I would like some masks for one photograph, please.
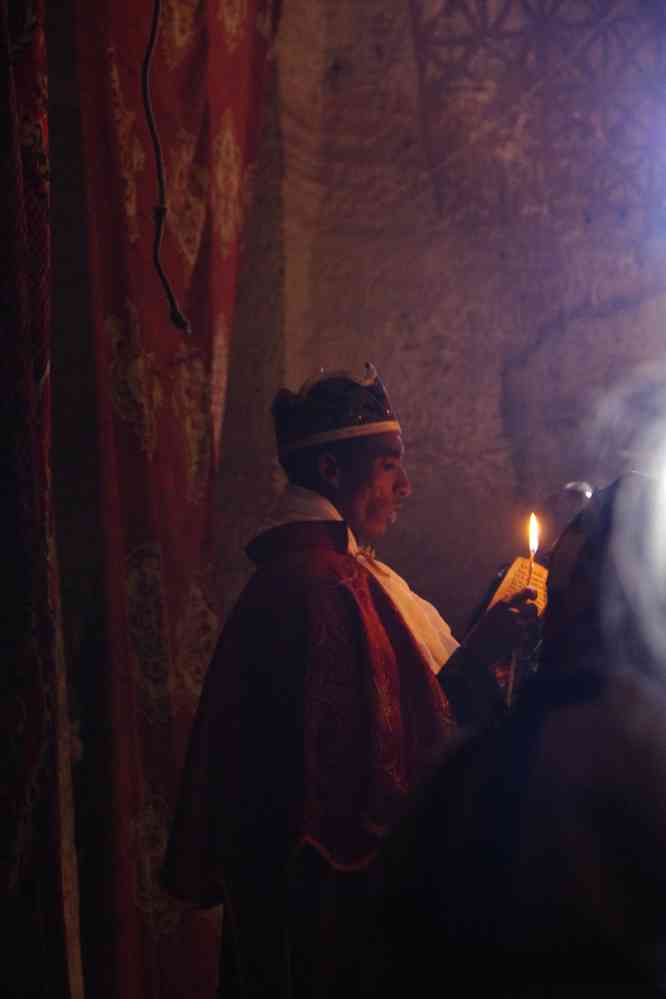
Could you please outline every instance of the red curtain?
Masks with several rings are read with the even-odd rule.
[[[83,668],[98,671],[96,745],[84,745],[88,776],[85,809],[96,814],[97,843],[85,843],[86,863],[81,872],[87,989],[94,999],[137,999],[212,996],[215,992],[218,918],[186,911],[160,889],[158,878],[176,786],[193,712],[219,629],[212,537],[222,527],[215,523],[213,501],[243,217],[252,188],[252,167],[274,11],[271,0],[164,0],[156,9],[151,0],[77,0],[76,8],[93,329],[95,341],[105,569],[105,638]],[[176,302],[192,328],[189,334],[170,321],[169,304],[152,259],[158,194],[156,159],[142,91],[142,73],[155,13],[159,15],[149,78],[150,101],[164,169],[167,211],[160,260]]]
[[[13,997],[78,997],[83,995],[79,948],[76,867],[73,841],[69,731],[54,534],[51,480],[49,157],[47,119],[47,78],[42,1],[29,4],[0,0],[0,85],[3,113],[0,199],[0,318],[3,358],[0,367],[0,419],[4,439],[0,451],[0,514],[3,527],[3,628],[0,777],[1,798],[0,889],[6,908],[3,920],[3,955],[0,961],[0,994]]]

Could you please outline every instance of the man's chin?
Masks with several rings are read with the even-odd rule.
[[[385,536],[393,523],[395,522],[395,518],[394,518],[373,526],[364,530],[364,535],[365,539],[368,544],[373,544]]]
[[[367,520],[358,526],[358,530],[353,531],[358,538],[362,538],[364,544],[374,545],[374,543],[384,537],[396,521],[398,517],[398,512],[394,510],[390,513],[385,513],[370,520]]]

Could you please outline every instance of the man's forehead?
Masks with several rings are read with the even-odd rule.
[[[391,432],[389,433],[378,434],[367,438],[369,452],[373,457],[390,456],[402,457],[404,454],[404,447],[401,434],[398,432]]]

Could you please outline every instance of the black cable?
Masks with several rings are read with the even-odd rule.
[[[160,248],[167,211],[166,196],[166,186],[161,148],[152,107],[150,92],[150,65],[157,38],[161,13],[161,0],[154,0],[152,22],[150,36],[142,66],[142,87],[145,113],[152,140],[156,165],[159,200],[154,210],[155,232],[153,251],[154,264],[167,296],[169,302],[171,322],[178,328],[189,335],[192,331],[190,323],[180,310],[172,288],[160,262]]]

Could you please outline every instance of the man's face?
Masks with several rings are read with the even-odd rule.
[[[411,486],[403,465],[404,450],[401,435],[397,433],[387,433],[365,438],[350,464],[341,470],[339,489],[336,499],[338,508],[358,539],[364,543],[373,542],[383,536],[396,519],[402,502],[411,492]]]

